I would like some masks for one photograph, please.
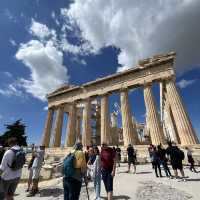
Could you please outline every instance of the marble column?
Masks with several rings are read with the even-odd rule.
[[[63,122],[63,113],[64,115],[63,110],[64,108],[61,106],[60,106],[57,111],[55,124],[54,135],[53,147],[60,147],[61,143],[62,130]]]
[[[65,146],[69,147],[73,147],[75,143],[76,139],[76,104],[74,103],[73,102],[70,106],[69,114],[68,116],[67,131],[66,135],[67,135],[66,139]]]
[[[175,142],[176,144],[180,144],[180,139],[178,135],[176,127],[174,123],[173,117],[172,115],[170,106],[168,100],[165,101],[164,109],[164,113],[165,117],[164,115],[165,126],[166,128],[169,132],[169,133],[171,140]]]
[[[79,116],[77,116],[76,121],[76,141],[82,142],[81,141],[81,117]]]
[[[90,146],[91,144],[91,135],[92,131],[91,126],[91,102],[89,98],[85,100],[83,112],[82,129],[82,140],[83,146]]]
[[[108,95],[106,94],[101,97],[101,143],[105,143],[104,142],[109,144],[111,142],[110,139],[110,129],[109,131],[110,125],[109,113],[108,106]]]
[[[156,110],[156,107],[153,94],[152,92],[151,85],[145,85],[144,88],[144,97],[146,109],[147,115],[148,116],[147,123],[148,123],[147,125],[148,129],[149,127],[150,133],[152,144],[157,145],[165,143],[164,135],[163,130],[161,126],[160,120],[158,114]]]
[[[128,97],[128,89],[123,89],[121,92],[120,96],[121,102],[121,106],[122,122],[123,134],[124,142],[124,146],[128,146],[130,144],[138,144],[138,142],[139,142],[137,133],[136,129],[133,128],[132,119],[130,108]]]
[[[181,98],[173,80],[168,80],[166,83],[166,87],[168,100],[171,107],[171,108],[175,122],[177,128],[178,134],[180,138],[181,144],[184,145],[196,144],[198,143],[198,139],[196,135],[190,120],[184,106]]]
[[[118,145],[119,141],[118,134],[117,130],[118,132],[117,121],[117,115],[115,113],[111,113],[111,129],[110,133],[111,131],[111,136],[112,140],[111,140],[113,145]]]
[[[46,122],[45,125],[43,136],[42,143],[43,146],[48,147],[49,147],[50,140],[51,134],[52,124],[53,120],[53,116],[54,112],[53,109],[48,109]]]

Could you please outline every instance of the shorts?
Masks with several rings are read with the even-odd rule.
[[[32,179],[39,179],[40,175],[41,168],[32,168],[29,175],[30,177],[32,175]],[[31,172],[32,171],[32,172]],[[32,174],[31,173],[32,173]]]
[[[102,179],[104,183],[106,192],[112,192],[113,190],[113,178],[111,174],[112,172],[109,170],[104,170],[103,168],[102,173]]]
[[[181,160],[180,162],[173,162],[171,163],[173,170],[178,170],[176,169],[182,170],[183,169],[183,165]]]
[[[130,166],[131,162],[134,166],[136,163],[136,159],[133,157],[128,157],[128,163]]]
[[[4,193],[4,196],[14,196],[14,194],[15,192],[20,179],[21,178],[18,178],[10,180],[5,180],[1,179],[0,181],[1,183],[1,187]]]

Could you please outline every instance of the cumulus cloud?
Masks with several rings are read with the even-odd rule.
[[[41,39],[43,39],[49,37],[51,34],[51,32],[48,27],[44,24],[38,22],[33,19],[32,20],[32,21],[30,29],[30,33],[35,36],[36,36]]]
[[[70,5],[68,9],[61,9],[61,15],[65,17],[66,27],[70,27],[78,33],[81,41],[88,43],[91,48],[89,49],[90,53],[98,53],[102,49],[109,46],[113,46],[119,49],[118,62],[120,66],[117,71],[121,71],[131,67],[140,59],[159,53],[164,53],[173,50],[178,52],[176,67],[179,73],[190,69],[196,65],[199,65],[200,61],[199,57],[200,49],[199,45],[200,41],[200,30],[198,20],[200,17],[200,2],[197,0],[150,0],[146,1],[128,0],[97,0],[93,1],[89,0],[74,0]]]
[[[28,67],[31,73],[29,79],[20,78],[20,82],[21,86],[29,93],[35,97],[43,101],[45,100],[45,95],[50,92],[54,90],[61,85],[68,82],[69,77],[67,74],[67,68],[63,64],[63,53],[57,49],[51,41],[49,41],[45,44],[37,40],[32,40],[27,43],[21,45],[16,55],[17,59],[22,61],[26,67]]]
[[[182,89],[183,89],[193,84],[197,81],[196,79],[192,80],[188,80],[182,79],[178,82],[177,81],[177,85]]]

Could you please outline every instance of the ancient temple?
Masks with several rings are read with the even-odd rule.
[[[197,144],[198,140],[175,83],[175,73],[173,68],[175,56],[174,51],[164,55],[158,55],[138,62],[137,66],[123,72],[115,74],[86,83],[80,86],[65,86],[47,95],[48,103],[48,110],[46,122],[42,140],[42,144],[49,148],[51,140],[52,142],[51,147],[60,147],[63,125],[63,118],[64,114],[68,115],[67,131],[65,141],[65,147],[70,147],[74,145],[76,141],[82,141],[84,146],[94,143],[100,144],[104,142],[114,145],[122,142],[124,146],[131,144],[137,145],[144,143],[137,132],[143,130],[143,137],[149,137],[151,144],[165,144],[168,139],[174,141],[178,144],[184,145]],[[146,111],[146,124],[140,125],[136,123],[132,117],[128,95],[130,89],[142,87],[143,88]],[[122,129],[117,128],[117,124],[116,117],[113,113],[110,115],[108,107],[109,95],[117,92],[120,96],[121,105]],[[158,114],[152,90],[152,86],[157,83],[160,83],[161,116]],[[98,100],[99,103],[94,103]]]

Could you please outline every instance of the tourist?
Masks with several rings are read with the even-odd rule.
[[[65,158],[64,163],[64,175],[63,179],[64,195],[64,200],[77,200],[79,199],[82,183],[82,179],[85,175],[86,171],[86,164],[85,155],[82,149],[83,149],[83,147],[81,143],[77,143],[75,146],[74,150]],[[71,168],[70,160],[70,156],[73,156],[71,160],[73,164],[73,168],[71,171],[70,166]]]
[[[152,161],[153,167],[155,171],[156,177],[160,177],[158,175],[158,171],[159,169],[159,174],[161,178],[162,176],[160,165],[160,162],[161,164],[157,149],[155,148],[157,147],[154,147],[152,153]]]
[[[23,165],[25,162],[25,154],[22,150],[18,144],[17,138],[13,137],[14,138],[9,138],[7,142],[10,148],[6,151],[4,155],[0,166],[1,184],[2,189],[6,200],[12,200],[15,198],[13,197],[20,179]],[[17,155],[23,155],[23,157],[16,156],[17,154],[15,153],[20,153]]]
[[[121,157],[121,150],[117,144],[116,149],[116,162],[118,166],[119,167],[120,167]]]
[[[178,148],[175,144],[173,146],[171,142],[168,142],[168,146],[166,150],[167,155],[169,155],[172,167],[174,171],[175,178],[178,178],[178,171],[176,170],[180,170],[180,172],[182,176],[182,180],[185,181],[186,181],[185,176],[183,169],[182,159],[183,161],[184,159],[184,152]]]
[[[136,171],[136,158],[137,160],[136,155],[136,150],[134,150],[133,146],[130,144],[129,144],[127,149],[128,161],[128,169],[127,173],[131,172],[130,171],[131,164],[133,164],[134,168],[134,172],[133,172],[135,175]]]
[[[152,164],[152,168],[154,169],[153,160],[153,155],[154,147],[151,143],[148,148],[148,149],[150,160]]]
[[[92,180],[93,174],[93,164],[96,158],[96,156],[94,152],[94,148],[93,147],[89,147],[88,155],[87,170],[87,178],[88,180]]]
[[[1,164],[5,151],[4,147],[1,145],[0,146],[0,164]]]
[[[192,171],[196,173],[197,173],[196,168],[195,170],[194,163],[195,163],[192,155],[192,149],[191,151],[188,147],[184,148],[188,151],[187,152],[188,163],[190,163],[190,171]]]
[[[86,149],[84,153],[85,153],[85,158],[87,164],[89,160],[89,148],[91,147],[87,146],[86,145]]]
[[[101,162],[100,158],[99,151],[98,147],[95,147],[94,150],[94,152],[96,156],[95,160],[93,164],[93,174],[94,186],[96,197],[95,195],[95,200],[100,200],[101,184]]]
[[[30,193],[26,196],[28,197],[35,196],[38,192],[39,191],[38,186],[39,181],[40,173],[44,160],[45,150],[45,146],[40,146],[39,149],[38,148],[34,154],[34,158],[31,169],[32,171],[32,187]]]
[[[100,157],[101,159],[101,163],[102,179],[104,183],[106,192],[107,192],[107,198],[108,200],[112,200],[113,198],[113,179],[115,175],[116,165],[115,153],[111,147],[108,147],[106,143],[103,143],[102,145]]]
[[[32,153],[31,154],[31,158],[28,165],[29,174],[28,183],[27,182],[28,186],[26,190],[26,192],[29,192],[32,186],[33,172],[33,168],[32,168],[34,160],[36,156],[35,147],[36,146],[32,144],[31,149]]]
[[[171,177],[171,172],[170,171],[167,163],[168,159],[166,157],[166,150],[165,149],[160,146],[162,145],[158,145],[157,147],[158,151],[157,149],[158,153],[158,155],[160,162],[160,163],[163,167],[164,170],[167,177]]]

